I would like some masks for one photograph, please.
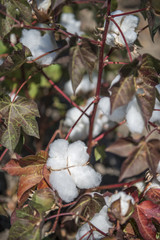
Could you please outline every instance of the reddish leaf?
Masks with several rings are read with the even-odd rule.
[[[137,175],[142,172],[146,169],[147,169],[148,165],[146,159],[146,142],[142,141],[135,149],[130,155],[123,163],[121,168],[121,172],[120,176],[119,181],[121,181],[125,178],[135,176],[133,175]]]
[[[146,169],[149,168],[152,172],[154,176],[156,175],[156,171],[160,156],[160,153],[158,149],[160,144],[158,140],[154,139],[148,142],[142,141],[139,144],[126,160],[123,163],[121,168],[121,172],[120,176],[119,181],[121,181],[125,178],[140,174],[142,172]]]
[[[121,78],[119,82],[118,82],[111,88],[112,94],[110,98],[111,102],[111,112],[112,112],[117,108],[128,103],[132,98],[135,92],[134,84],[134,80],[133,76],[126,76],[128,77],[121,76]]]
[[[128,157],[133,151],[136,147],[135,142],[134,144],[133,140],[125,138],[120,138],[122,139],[119,139],[108,147],[109,148],[104,149],[108,152],[110,152],[118,155],[124,157]]]
[[[146,197],[149,201],[150,200],[155,203],[160,203],[160,188],[150,188],[145,194],[145,199]]]
[[[23,158],[19,161],[15,160],[10,160],[9,163],[7,163],[3,169],[4,170],[8,172],[9,174],[13,175],[20,176],[19,182],[18,193],[18,198],[19,202],[24,193],[41,182],[44,177],[43,174],[43,169],[48,155],[45,151],[41,151],[36,155],[31,155]]]
[[[156,229],[152,222],[152,218],[156,219],[160,224],[160,206],[150,201],[143,201],[143,202],[136,206],[135,210],[132,216],[135,220],[138,226],[140,234],[142,235],[143,239],[148,240],[155,240],[156,238]]]

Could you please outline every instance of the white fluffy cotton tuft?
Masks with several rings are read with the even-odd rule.
[[[140,108],[135,97],[134,97],[132,101],[130,101],[127,107],[126,112],[126,119],[129,130],[133,133],[142,133],[143,130],[145,125],[144,122]]]
[[[57,48],[57,46],[53,33],[46,33],[42,36],[40,31],[33,29],[29,30],[25,29],[23,29],[22,34],[22,38],[21,36],[20,42],[24,45],[29,48],[32,54],[32,57],[29,57],[30,60],[32,60],[48,52]],[[57,53],[53,52],[45,56],[40,58],[41,59],[36,60],[37,63],[43,65],[48,65],[52,63],[55,58],[56,54]]]
[[[51,0],[36,0],[38,10],[47,12],[51,5]]]
[[[49,152],[49,157],[46,164],[49,169],[50,167],[51,173],[49,179],[51,185],[58,193],[62,200],[69,202],[74,200],[78,195],[78,191],[77,187],[83,189],[87,189],[93,187],[95,187],[99,185],[101,181],[101,175],[95,171],[92,167],[87,164],[89,157],[86,146],[83,142],[79,141],[73,143],[69,145],[67,140],[60,139],[55,141],[50,145]]]
[[[92,83],[89,79],[89,77],[86,73],[83,78],[81,82],[77,88],[75,92],[76,96],[78,94],[86,94],[94,90],[96,86],[97,82],[97,75],[93,76]],[[69,80],[69,81],[65,83],[64,88],[64,92],[69,96],[74,95],[73,89],[72,86],[71,80]]]
[[[138,21],[139,23],[138,17],[131,15],[127,15],[123,16],[115,17],[114,19],[121,29],[124,35],[129,46],[133,45],[137,37],[137,32],[136,34],[135,30],[138,25]],[[109,45],[114,47],[115,46],[125,46],[125,43],[122,36],[119,31],[116,25],[111,21],[110,22],[107,36],[106,43]],[[111,15],[122,14],[123,12],[119,10],[113,11]]]
[[[81,35],[84,33],[80,30],[81,22],[77,20],[76,21],[74,14],[72,13],[63,13],[62,12],[60,21],[63,26],[67,29],[67,31],[73,34],[78,33],[76,34]]]
[[[99,213],[96,213],[95,215],[90,221],[93,225],[106,234],[107,234],[110,228],[112,228],[112,224],[109,220],[107,213],[107,206],[104,206]],[[105,236],[101,234],[101,233],[92,229],[92,226],[91,226],[87,223],[80,228],[79,229],[76,236],[76,240],[78,240],[83,237],[83,240],[92,240],[93,238],[97,240],[102,238],[105,237]],[[90,232],[93,230],[93,232],[90,236]],[[86,235],[84,238],[83,236],[86,234]],[[85,233],[89,232],[88,233],[88,234]]]

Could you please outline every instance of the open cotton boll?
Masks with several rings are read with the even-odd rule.
[[[76,20],[74,14],[72,13],[63,13],[62,12],[60,21],[63,26],[67,29],[67,31],[73,34],[77,33],[78,35],[82,35],[83,33],[84,32],[80,31],[81,22]]]
[[[83,78],[81,82],[78,86],[75,92],[75,94],[80,94],[78,93],[87,94],[89,92],[93,91],[95,89],[97,82],[97,76],[93,76],[92,83],[89,79],[89,77],[86,73]],[[71,80],[70,80],[66,82],[64,86],[64,90],[66,94],[70,96],[73,95],[74,95],[73,88],[72,89],[72,84]]]
[[[143,130],[145,125],[144,122],[140,108],[135,97],[134,97],[132,101],[130,101],[127,107],[126,112],[126,117],[127,125],[129,129],[132,133],[142,133]]]
[[[112,203],[118,200],[119,199],[120,199],[120,203],[121,211],[122,216],[125,216],[127,213],[129,209],[130,205],[131,202],[134,205],[135,202],[132,196],[128,195],[124,192],[120,191],[122,192],[118,192],[117,194],[113,194],[111,197],[107,197],[105,201],[107,202],[108,207],[110,207]]]
[[[51,0],[36,0],[38,10],[47,12],[51,5]]]
[[[80,140],[78,139],[82,140],[86,139],[88,134],[89,128],[89,120],[84,114],[81,119],[78,122],[72,131],[70,135],[70,139],[73,141]],[[64,126],[71,128],[73,125],[77,120],[80,116],[81,115],[81,111],[74,107],[74,108],[69,109],[66,114],[66,116],[64,122]]]
[[[156,122],[160,123],[160,107],[160,103],[157,98],[155,104],[154,109],[155,109],[159,110],[159,111],[153,110],[152,115],[150,119],[151,122]]]
[[[82,166],[80,167],[74,167],[70,169],[72,177],[73,177],[75,182],[77,186],[78,187],[82,189],[86,189],[95,187],[99,185],[101,181],[101,174],[97,173],[92,167],[88,166]]]
[[[31,52],[33,57],[29,57],[29,59],[34,59],[44,54],[57,48],[57,45],[53,35],[53,33],[45,33],[42,37],[40,31],[32,29],[30,30],[23,29],[22,33],[22,37],[20,38],[20,42],[25,46],[29,48]],[[55,58],[56,54],[57,53],[53,52],[35,61],[39,64],[46,65],[47,65],[51,64]]]
[[[108,233],[109,229],[113,226],[111,222],[109,221],[107,213],[107,206],[104,206],[99,213],[96,213],[95,215],[90,221],[93,225],[106,234]],[[80,228],[79,229],[76,236],[76,240],[78,240],[83,237],[83,240],[92,240],[93,238],[96,239],[96,240],[101,239],[105,236],[99,232],[94,230],[93,233],[93,237],[92,238],[92,233],[91,236],[90,233],[92,226],[87,223]],[[89,232],[88,233],[88,234],[85,233]]]
[[[77,141],[69,145],[68,150],[68,165],[70,166],[75,165],[84,164],[88,161],[89,157],[88,153],[87,152],[87,148],[85,144],[81,141]]]
[[[78,196],[78,188],[77,190],[76,185],[72,178],[73,177],[69,175],[68,170],[63,170],[61,171],[52,171],[49,177],[49,180],[52,187],[54,189],[57,191],[61,199],[65,201],[66,202],[70,202]]]
[[[127,15],[123,16],[115,17],[114,19],[118,25],[121,29],[129,46],[133,45],[137,37],[137,32],[136,34],[135,30],[138,25],[139,20],[138,17],[131,15]],[[117,27],[112,21],[110,21],[109,26],[108,32],[106,40],[106,43],[111,46],[121,46],[125,47],[125,43],[122,36]],[[123,12],[119,10],[115,10],[117,11],[111,13],[111,15],[122,14]]]
[[[89,166],[86,166],[89,156],[87,152],[87,148],[83,142],[79,141],[73,143],[69,145],[67,140],[59,139],[52,143],[50,147],[49,153],[49,157],[51,148],[53,156],[48,158],[46,165],[50,168],[51,171],[49,179],[51,186],[57,191],[59,195],[65,202],[69,202],[74,200],[78,195],[78,191],[77,187],[82,188],[86,188],[95,187],[99,185],[101,180],[101,175]],[[56,152],[54,155],[54,148]],[[60,148],[61,145],[61,150]],[[64,160],[63,158],[64,155]]]
[[[108,116],[110,115],[110,110],[111,106],[110,99],[109,97],[104,97],[102,98],[101,98],[98,104],[98,106],[105,115]]]

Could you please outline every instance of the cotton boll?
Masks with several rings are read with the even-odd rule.
[[[78,195],[78,191],[74,182],[71,176],[69,175],[68,170],[64,170],[60,171],[57,171],[51,172],[49,179],[50,183],[52,186],[58,193],[61,199],[65,201],[66,202],[70,202],[74,200]]]
[[[70,139],[73,141],[80,140],[78,139],[83,140],[87,137],[89,128],[89,119],[85,116],[83,114],[82,118],[81,118],[73,129],[70,135]],[[65,120],[64,121],[64,126],[71,128],[73,125],[77,120],[80,116],[82,114],[81,111],[74,107],[67,111]]]
[[[49,157],[47,161],[47,167],[51,167],[53,169],[62,168],[66,167],[67,160],[68,148],[68,141],[67,141],[63,139],[59,139],[50,144],[49,149]]]
[[[108,116],[110,115],[110,108],[111,106],[110,102],[110,98],[108,97],[105,97],[101,98],[98,104],[98,106],[105,115]]]
[[[117,194],[113,194],[110,198],[107,198],[107,203],[110,208],[111,204],[119,199],[120,199],[121,212],[122,216],[125,216],[126,215],[128,211],[130,206],[130,202],[134,205],[135,202],[132,196],[128,195],[124,192],[118,192]]]
[[[76,95],[81,93],[83,94],[87,94],[89,92],[94,90],[96,86],[97,80],[97,76],[94,76],[91,83],[90,79],[89,81],[89,77],[86,73],[86,76],[85,74],[81,82],[78,86],[75,92],[76,94]],[[72,86],[71,80],[70,80],[66,82],[64,88],[65,93],[70,96],[73,95],[74,95],[73,89]]]
[[[85,144],[81,141],[77,141],[69,145],[68,150],[68,164],[69,166],[76,165],[80,165],[84,164],[88,161],[89,157],[88,153],[87,152],[87,148]]]
[[[118,123],[124,120],[126,113],[126,111],[127,105],[122,105],[124,106],[121,106],[114,110],[112,114],[109,116],[109,120],[114,121],[112,122],[117,122]]]
[[[160,123],[160,111],[153,110],[152,115],[150,119],[151,122],[156,122]],[[155,104],[154,109],[156,109],[160,110],[160,102],[158,100],[157,98]]]
[[[123,16],[115,17],[114,19],[121,30],[122,31],[129,46],[133,45],[133,44],[137,37],[137,33],[135,31],[136,26],[137,28],[138,22],[139,22],[138,17],[131,15],[126,15],[128,16]],[[117,27],[113,22],[110,22],[107,36],[106,41],[107,44],[111,46],[125,46],[125,43],[122,36]],[[118,10],[114,12],[110,15],[122,14],[123,12]]]
[[[82,189],[86,189],[94,187],[99,186],[99,185],[101,181],[101,174],[97,173],[92,167],[88,166],[81,166],[77,167],[70,168],[71,174],[77,186]]]
[[[90,222],[96,227],[100,230],[106,234],[108,233],[109,229],[113,226],[111,222],[109,221],[107,213],[107,206],[104,206],[98,214],[97,212],[93,218],[92,218]],[[87,240],[87,239],[91,240],[93,239],[92,234],[89,238],[90,232],[90,230],[93,228],[87,223],[80,228],[79,229],[76,236],[76,240],[79,240],[83,236],[83,240]],[[101,233],[97,231],[93,231],[93,235],[95,240],[101,239],[106,236],[101,234]],[[86,233],[88,232],[88,234],[87,235]],[[86,235],[84,237],[85,233]]]
[[[63,13],[62,12],[60,21],[63,26],[67,29],[67,31],[73,34],[77,33],[79,35],[83,34],[82,30],[81,32],[80,30],[81,22],[76,20],[74,14],[70,13]]]
[[[121,75],[119,73],[112,81],[110,85],[110,89],[111,88],[118,82],[119,82],[119,81],[121,77]]]
[[[41,35],[40,31],[36,30],[33,29],[29,30],[24,29],[22,32],[22,36],[20,40],[21,43],[30,49],[31,52],[33,57],[29,58],[30,59],[34,59],[58,47],[55,40],[53,34],[49,33],[47,33],[42,36]],[[54,52],[44,56],[39,59],[35,61],[40,64],[48,65],[52,63],[56,55],[56,53]]]
[[[130,101],[127,107],[126,112],[126,119],[129,130],[133,133],[142,133],[142,132],[144,128],[144,124],[145,126],[141,111],[137,102],[136,98],[134,97],[132,101]]]
[[[51,5],[51,0],[36,0],[38,10],[47,12]]]

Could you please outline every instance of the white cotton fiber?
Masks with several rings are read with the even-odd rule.
[[[93,218],[92,218],[90,222],[96,227],[100,230],[106,234],[108,233],[109,229],[113,226],[111,222],[109,221],[107,213],[107,206],[104,206],[98,214],[97,212]],[[87,223],[80,228],[79,229],[76,236],[76,240],[78,240],[84,235],[88,232],[89,232],[85,237],[83,237],[83,240],[91,240],[93,239],[92,235],[90,235],[90,231],[93,228]],[[106,236],[101,234],[101,233],[97,231],[93,231],[93,235],[95,240],[101,239]],[[90,236],[89,238],[89,234]]]
[[[81,165],[87,162],[89,158],[89,156],[87,152],[87,148],[85,144],[81,141],[77,141],[69,145],[68,150],[68,162],[69,166],[76,165]]]
[[[115,122],[119,123],[120,122],[124,120],[125,118],[127,105],[122,105],[124,106],[119,107],[113,111],[113,113],[109,116],[109,120]]]
[[[88,161],[89,157],[86,146],[83,142],[79,141],[73,143],[69,145],[67,140],[60,139],[53,142],[50,146],[49,153],[49,157],[51,151],[53,156],[48,158],[46,165],[50,168],[51,173],[49,179],[51,186],[57,191],[59,195],[65,202],[69,202],[74,200],[78,195],[78,191],[77,187],[82,188],[87,188],[94,187],[99,185],[101,180],[101,175],[89,166],[83,165]]]
[[[144,122],[140,108],[135,97],[134,97],[132,101],[130,101],[127,107],[126,112],[126,119],[129,130],[133,133],[142,133],[142,132],[144,128],[144,124],[145,126]]]
[[[138,21],[139,23],[138,17],[131,15],[126,15],[122,16],[116,17],[114,19],[118,25],[121,29],[129,46],[133,45],[137,37],[137,32],[136,34],[135,30],[138,25]],[[125,46],[125,43],[122,36],[117,27],[111,20],[110,22],[107,36],[106,43],[111,46]],[[114,13],[113,11],[111,15],[122,14],[123,12],[119,10],[116,10]]]
[[[114,193],[111,197],[107,197],[105,200],[107,204],[108,207],[110,207],[112,203],[118,200],[119,198],[120,200],[121,212],[122,216],[125,216],[127,213],[129,209],[130,205],[131,202],[134,205],[135,202],[132,196],[128,195],[124,192],[120,191],[122,192],[119,192],[115,194]]]
[[[78,35],[82,35],[83,33],[84,32],[80,31],[81,22],[76,20],[74,14],[72,13],[63,13],[62,12],[60,21],[63,26],[67,29],[67,31],[73,34],[77,33]]]
[[[157,90],[160,95],[160,84],[157,84],[155,87]]]
[[[78,196],[78,191],[74,182],[72,178],[69,174],[67,170],[62,170],[64,171],[57,171],[51,172],[49,179],[51,186],[52,184],[53,189],[57,190],[58,194],[59,194],[60,198],[66,202],[70,202]]]
[[[68,142],[66,140],[62,139],[57,139],[59,140],[55,140],[51,145],[50,143],[49,152],[49,157],[47,161],[47,167],[51,167],[53,169],[57,169],[66,167],[66,163],[68,155]]]
[[[157,98],[155,104],[154,109],[155,109],[159,110],[159,111],[153,110],[152,115],[150,119],[151,122],[155,122],[160,123],[160,108],[160,103],[158,99]]]
[[[76,184],[79,188],[84,189],[82,188],[86,189],[94,187],[99,186],[99,185],[101,181],[101,174],[97,173],[92,167],[88,166],[81,166],[83,167],[79,167],[71,168],[71,172],[72,176],[73,177]]]
[[[75,92],[76,95],[81,93],[82,94],[86,94],[94,90],[96,86],[97,82],[97,75],[93,76],[92,81],[92,83],[89,79],[89,77],[86,73],[86,75],[84,75],[82,80],[80,84],[78,86]],[[64,92],[69,96],[74,95],[72,85],[71,80],[70,80],[66,82],[64,86]]]
[[[22,32],[22,36],[20,40],[21,43],[30,49],[31,52],[33,57],[29,58],[30,59],[34,59],[48,52],[57,48],[57,46],[53,33],[45,33],[42,37],[40,31],[36,30],[33,29],[29,30],[24,29]],[[57,53],[53,52],[35,61],[39,64],[48,65],[52,63]]]
[[[119,73],[112,81],[110,85],[110,90],[118,81],[119,83],[119,81],[121,77],[121,75]]]
[[[89,119],[85,116],[83,115],[81,119],[78,122],[72,131],[70,135],[70,139],[73,141],[80,140],[78,139],[83,140],[87,138],[89,129]],[[80,116],[83,113],[75,107],[70,109],[69,109],[66,114],[66,117],[64,121],[64,126],[71,128]]]
[[[98,104],[98,106],[103,113],[107,116],[111,115],[110,114],[110,106],[111,108],[110,98],[108,97],[105,97],[101,98]]]
[[[38,10],[42,11],[46,11],[46,13],[51,5],[51,0],[36,0]]]

